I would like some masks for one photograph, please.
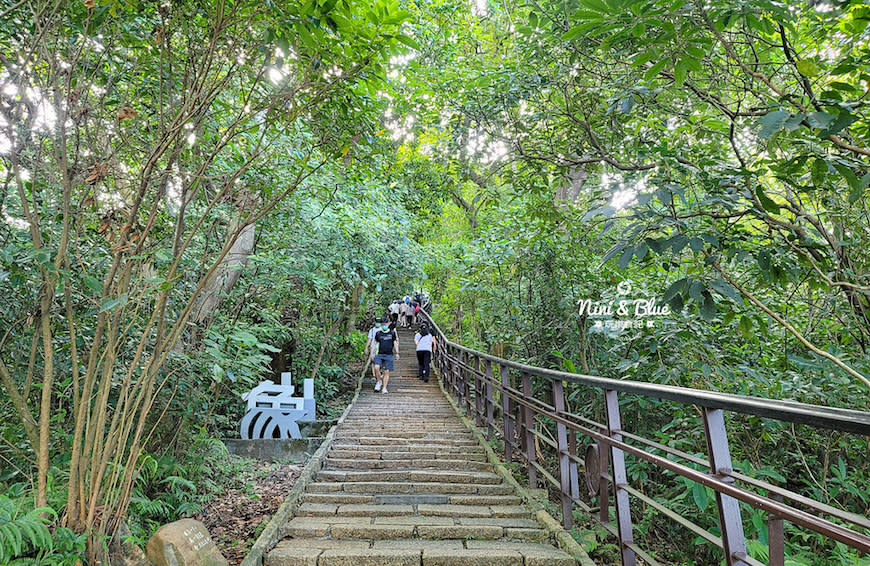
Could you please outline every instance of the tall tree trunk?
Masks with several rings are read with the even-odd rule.
[[[359,310],[360,298],[363,288],[362,281],[357,281],[354,285],[349,299],[347,321],[345,331],[345,336],[349,337],[356,327]]]
[[[205,327],[211,320],[218,308],[224,295],[228,293],[240,279],[243,269],[247,264],[250,256],[253,252],[255,239],[255,226],[251,224],[243,227],[238,237],[219,268],[212,273],[205,283],[204,289],[192,314],[191,321],[201,327]],[[237,220],[227,233],[232,234],[238,229],[238,224],[242,220]]]

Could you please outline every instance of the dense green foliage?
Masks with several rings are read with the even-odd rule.
[[[89,0],[6,2],[0,6],[0,222],[0,486],[0,530],[18,533],[0,546],[0,556],[56,561],[99,558],[102,543],[126,522],[140,542],[159,524],[195,512],[210,487],[215,438],[235,435],[244,390],[281,370],[315,379],[322,417],[336,417],[356,377],[348,366],[361,358],[365,327],[388,301],[421,287],[431,294],[439,324],[458,341],[527,363],[579,372],[868,410],[870,365],[870,135],[866,104],[869,6],[864,2],[588,0],[512,2],[466,0],[140,3]],[[728,424],[740,468],[828,503],[867,516],[870,467],[867,439],[734,417]],[[626,398],[626,427],[693,454],[705,450],[693,410]],[[630,481],[715,532],[715,507],[706,491],[630,461]],[[637,535],[668,563],[714,563],[720,557],[650,509],[637,508]],[[583,300],[610,303],[627,280],[633,298],[654,298],[672,311],[636,328],[614,329],[578,307]],[[796,564],[862,563],[845,550],[789,526],[789,558]],[[752,554],[763,560],[767,534],[763,516],[746,514]],[[599,418],[600,401],[577,389],[570,392],[571,410]],[[55,542],[37,556],[46,534]]]

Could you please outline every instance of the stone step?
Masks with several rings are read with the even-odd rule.
[[[459,483],[425,482],[420,481],[410,482],[394,482],[390,481],[376,482],[348,482],[324,481],[318,480],[309,485],[308,493],[334,493],[371,495],[390,494],[438,494],[491,496],[496,495],[513,495],[512,488],[505,484],[481,484]]]
[[[371,503],[375,502],[375,496],[370,495],[335,493],[316,493],[306,492],[302,499],[303,503],[333,503],[337,504],[356,503]]]
[[[405,494],[380,494],[374,495],[352,494],[341,492],[316,493],[306,492],[303,497],[303,502],[345,504],[349,503],[398,504],[414,505],[419,504],[445,504],[468,505],[509,506],[520,506],[522,499],[513,495],[471,495],[461,494],[457,495],[428,493],[416,494],[411,493]]]
[[[335,440],[344,442],[355,441],[361,444],[380,446],[395,444],[430,444],[434,446],[442,445],[451,446],[477,446],[477,440],[472,436],[468,436],[450,435],[448,438],[441,434],[422,434],[409,432],[403,435],[398,434],[379,436],[368,436],[372,433],[366,430],[364,435],[357,433],[336,433]]]
[[[348,540],[342,541],[327,539],[316,540],[300,539],[280,541],[266,557],[265,566],[373,566],[396,565],[421,566],[575,566],[575,561],[570,556],[548,545],[494,541],[448,539],[444,540],[431,540],[419,539],[401,540],[393,539],[369,541],[361,540]]]
[[[343,459],[352,459],[356,458],[368,460],[380,459],[385,461],[392,460],[405,460],[414,459],[429,460],[433,459],[446,460],[477,461],[481,462],[486,461],[486,456],[482,451],[474,452],[458,450],[454,452],[420,451],[414,450],[384,452],[376,450],[362,449],[350,449],[345,445],[340,448],[333,448],[327,453],[328,458]]]
[[[482,471],[426,470],[417,470],[413,469],[401,470],[344,471],[326,469],[317,473],[316,479],[329,482],[421,482],[492,484],[498,484],[502,482],[502,478],[498,474]]]
[[[548,540],[548,532],[535,526],[505,526],[466,519],[470,523],[463,523],[450,517],[426,516],[392,516],[370,517],[346,516],[320,517],[297,517],[291,519],[284,527],[285,536],[300,538],[304,537],[315,538],[328,537],[334,539],[362,539],[377,540],[394,538],[499,540],[504,539],[518,541],[542,542]]]
[[[431,444],[427,441],[419,443],[415,442],[403,444],[364,444],[342,441],[333,445],[332,450],[355,450],[385,454],[404,453],[413,452],[418,453],[430,453],[434,452],[440,455],[455,454],[471,454],[480,455],[484,454],[482,448],[471,446],[458,446]]]
[[[395,459],[391,460],[351,458],[336,458],[329,456],[325,460],[329,470],[349,470],[353,469],[380,470],[405,468],[424,469],[438,469],[445,470],[464,469],[478,471],[489,471],[493,468],[489,463],[476,461],[440,460],[433,459],[429,460],[413,459],[399,460]]]
[[[497,524],[501,526],[526,527],[537,527],[537,523],[531,520],[531,512],[520,506],[493,506],[461,505],[445,503],[380,503],[376,502],[356,503],[304,502],[297,510],[296,515],[310,517],[354,516],[358,517],[405,516],[450,517],[460,520],[461,524],[472,524],[465,521],[468,519],[489,520],[489,524]],[[526,522],[523,524],[508,524],[512,521]]]

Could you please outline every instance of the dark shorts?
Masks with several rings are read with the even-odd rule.
[[[383,354],[377,354],[374,358],[372,362],[374,366],[379,366],[386,370],[390,371],[394,369],[394,356],[391,354],[387,355]]]

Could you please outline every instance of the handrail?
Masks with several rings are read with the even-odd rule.
[[[447,340],[440,329],[437,330],[446,344],[458,350],[509,368],[545,377],[560,379],[566,382],[688,404],[769,418],[786,422],[801,424],[870,436],[870,412],[808,404],[785,400],[761,398],[669,385],[616,379],[566,372],[531,366],[490,355]],[[438,326],[428,317],[433,326]]]
[[[576,374],[536,367],[497,357],[450,341],[427,313],[423,312],[439,342],[434,361],[446,387],[475,418],[477,424],[503,436],[506,460],[511,460],[516,452],[525,463],[530,485],[538,488],[538,476],[560,490],[564,526],[571,529],[575,505],[586,511],[593,509],[580,498],[578,463],[583,466],[590,495],[598,494],[599,521],[618,536],[623,566],[632,566],[647,555],[633,539],[629,495],[642,501],[724,551],[726,566],[760,565],[747,554],[739,503],[768,512],[770,565],[784,565],[784,520],[845,544],[864,554],[870,554],[870,535],[855,529],[867,529],[868,519],[733,471],[723,412],[739,413],[786,422],[870,436],[870,413],[783,400],[774,400],[673,386]],[[672,401],[700,408],[707,441],[707,461],[622,430],[618,393]],[[629,486],[625,466],[626,455],[647,461],[657,467],[710,488],[715,491],[721,538]],[[569,383],[603,390],[606,424],[565,411],[565,388]],[[552,385],[552,402],[533,396],[531,377],[548,379]],[[577,435],[593,440],[583,458],[577,454]],[[610,527],[610,492],[615,506],[616,528]],[[555,442],[538,431],[555,425]],[[548,448],[558,460],[558,473],[553,462],[546,462]],[[511,375],[519,374],[522,385],[511,386]],[[690,465],[708,465],[710,471],[700,471]],[[504,424],[496,423],[498,411]],[[762,490],[763,495],[746,487]]]

